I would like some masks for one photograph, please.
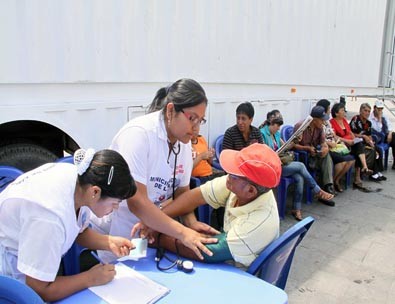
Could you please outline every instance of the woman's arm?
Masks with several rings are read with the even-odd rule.
[[[100,264],[93,267],[89,270],[76,275],[68,276],[57,276],[53,282],[47,282],[38,280],[29,276],[26,276],[26,284],[36,291],[44,301],[49,302],[60,300],[76,292],[94,286],[103,285],[113,280],[116,273],[114,265],[110,264],[104,265]]]
[[[187,212],[177,213],[173,216],[181,216],[182,220],[182,223],[186,226],[196,231],[205,233],[210,230],[210,226],[206,224],[199,222],[198,221],[196,217],[194,212],[195,208],[197,208],[194,203],[191,203],[191,201],[188,201],[183,204],[189,207]],[[185,187],[178,187],[175,193],[175,200],[171,202],[168,206],[174,204],[178,199],[181,195],[189,191],[191,191],[190,190],[189,186]]]
[[[134,247],[130,240],[122,237],[101,234],[94,230],[89,228],[80,233],[76,240],[78,244],[82,246],[90,249],[99,250],[107,250],[112,252],[118,257],[122,257],[128,255],[130,251]]]
[[[198,154],[193,161],[193,169],[203,160],[207,160],[211,165],[213,158],[214,154],[212,150],[209,150],[212,149],[214,148],[210,148],[208,151],[203,152]]]
[[[181,195],[177,196],[175,200],[164,205],[162,209],[164,213],[171,217],[175,217],[180,215],[184,215],[192,212],[198,207],[206,203],[202,195],[201,191],[199,187],[198,187],[188,191],[184,191]]]
[[[128,206],[131,212],[132,212],[143,221],[145,225],[161,233],[169,235],[178,239],[195,252],[199,258],[204,259],[200,251],[200,250],[209,255],[213,254],[203,244],[214,243],[218,240],[214,238],[205,238],[195,231],[186,227],[172,219],[156,207],[149,199],[147,193],[146,186],[136,181],[137,187],[137,191],[135,195],[127,200]]]
[[[353,139],[348,139],[339,137],[339,139],[343,142],[348,146],[352,146],[354,143]]]

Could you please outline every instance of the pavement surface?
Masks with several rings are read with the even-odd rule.
[[[302,209],[304,217],[311,215],[316,219],[312,226],[301,243],[297,248],[285,290],[289,297],[289,304],[305,303],[395,303],[395,170],[391,169],[393,162],[390,150],[390,158],[387,171],[382,172],[389,180],[378,183],[364,180],[364,185],[374,189],[379,188],[383,190],[376,193],[367,193],[349,188],[335,197],[336,207],[329,207],[316,201],[309,205],[303,204]],[[359,98],[355,100],[347,100],[348,119],[359,112],[361,102],[370,102],[373,110],[374,99]],[[280,223],[282,232],[296,223],[290,213],[291,208],[292,192],[289,191],[287,200],[288,204],[286,218]],[[390,110],[383,112],[389,117],[395,129],[395,117],[391,115]]]

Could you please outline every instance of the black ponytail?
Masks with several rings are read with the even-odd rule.
[[[129,167],[124,158],[117,152],[113,150],[105,149],[95,153],[91,162],[88,168],[82,175],[78,175],[78,181],[81,186],[90,184],[101,188],[101,197],[108,197],[122,199],[126,199],[132,196],[136,193],[137,189],[135,182],[130,172]]]
[[[164,87],[158,90],[153,100],[148,109],[148,113],[160,110],[166,111],[166,105],[170,102],[172,102],[176,111],[178,112],[185,108],[193,107],[202,103],[207,103],[207,98],[204,90],[200,84],[194,80],[185,78],[179,80],[167,87]]]

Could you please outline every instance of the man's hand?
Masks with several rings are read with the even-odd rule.
[[[220,232],[209,225],[205,223],[197,221],[190,223],[190,225],[188,227],[202,234],[207,237],[215,235],[220,234]]]
[[[316,154],[316,149],[312,146],[306,146],[306,150],[310,155],[314,157],[315,155],[316,157],[317,152]]]

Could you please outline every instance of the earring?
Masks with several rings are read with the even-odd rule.
[[[93,195],[92,198],[95,198],[95,195]]]

